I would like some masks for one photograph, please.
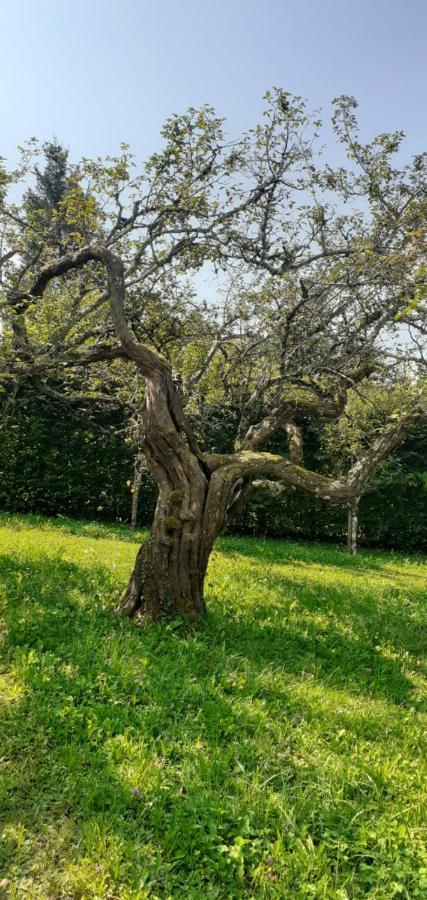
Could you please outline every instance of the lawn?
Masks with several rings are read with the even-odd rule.
[[[135,555],[135,537],[122,527],[2,515],[0,519],[0,879],[4,896],[22,898],[275,898],[427,898],[426,806],[427,563],[423,558],[367,551],[351,559],[342,548],[252,539],[222,538],[212,558],[207,581],[208,622],[196,633],[184,633],[180,627],[145,627],[117,618],[110,610],[124,585]]]

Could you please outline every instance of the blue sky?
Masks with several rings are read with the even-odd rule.
[[[2,100],[0,155],[13,159],[15,145],[34,135],[44,140],[55,135],[70,148],[72,158],[116,152],[121,141],[126,141],[140,158],[157,148],[160,125],[169,114],[208,102],[229,120],[229,131],[234,135],[256,123],[260,115],[262,94],[273,84],[309,98],[311,104],[329,112],[330,98],[345,92],[357,96],[363,137],[379,131],[403,128],[407,135],[405,156],[427,148],[427,4],[426,0],[286,0],[176,0],[85,0],[3,0],[1,14],[0,85]]]

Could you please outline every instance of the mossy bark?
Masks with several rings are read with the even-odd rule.
[[[177,418],[172,386],[167,372],[158,371],[147,381],[146,394],[144,449],[147,463],[159,489],[159,494],[150,537],[140,548],[130,580],[119,604],[119,612],[130,617],[140,613],[150,620],[168,620],[179,617],[188,622],[195,623],[205,615],[203,588],[207,565],[216,536],[222,528],[234,498],[235,486],[239,479],[236,473],[231,477],[221,473],[211,474],[198,454],[192,447],[183,427]]]

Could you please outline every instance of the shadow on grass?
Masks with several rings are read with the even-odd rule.
[[[212,674],[221,669],[218,658],[207,659],[205,635],[181,637],[162,627],[143,629],[102,609],[100,600],[114,589],[110,574],[100,566],[89,569],[56,558],[48,565],[27,562],[23,564],[4,554],[0,559],[0,571],[6,587],[4,658],[11,663],[19,690],[18,695],[1,709],[3,743],[1,754],[11,767],[6,775],[1,806],[5,839],[0,854],[0,872],[12,878],[21,861],[28,879],[30,862],[22,846],[22,832],[31,837],[39,854],[53,829],[57,834],[55,868],[59,880],[66,858],[83,870],[89,857],[95,858],[94,870],[86,873],[95,896],[109,896],[108,885],[117,882],[119,867],[133,865],[127,881],[135,891],[149,880],[161,890],[168,867],[179,885],[181,866],[184,871],[181,890],[189,884],[188,864],[201,884],[204,877],[200,865],[200,849],[214,832],[214,847],[239,833],[240,820],[219,807],[214,772],[222,770],[231,734],[253,733],[257,717],[234,709],[231,702],[220,695]],[[191,746],[201,740],[210,783],[184,791],[180,763],[189,733]],[[61,892],[60,881],[49,882],[48,896],[93,896],[71,882],[69,895]],[[102,857],[109,861],[98,887],[93,882]],[[176,865],[177,834],[183,850]],[[144,773],[144,793],[138,788],[141,769]],[[214,868],[222,858],[216,849]],[[227,882],[226,870],[217,880]],[[40,878],[40,860],[35,880]]]
[[[427,644],[427,620],[425,614],[426,576],[414,576],[415,586],[397,588],[394,583],[382,588],[380,599],[369,583],[369,573],[357,573],[360,583],[332,587],[334,567],[326,564],[309,582],[305,576],[306,564],[298,571],[301,564],[297,562],[292,565],[293,577],[277,574],[275,567],[266,565],[269,594],[283,600],[284,607],[289,606],[289,597],[295,598],[297,605],[296,611],[275,625],[271,623],[271,611],[269,603],[257,604],[253,622],[248,618],[239,621],[239,630],[252,629],[254,642],[258,630],[260,640],[266,627],[272,654],[282,643],[284,648],[284,666],[288,655],[300,657],[309,651],[325,671],[333,660],[339,665],[342,677],[346,673],[357,677],[363,666],[368,667],[374,664],[381,669],[387,697],[402,703],[400,685],[400,663],[381,653],[380,644],[387,644],[394,650],[418,659],[424,657]],[[323,628],[315,622],[318,614],[328,619]],[[301,622],[301,613],[308,613],[307,621]],[[228,627],[233,628],[233,616]],[[422,658],[418,663],[423,666]]]
[[[6,555],[0,557],[0,572],[6,585],[4,655],[12,664],[21,695],[4,707],[4,757],[14,761],[2,806],[5,825],[21,825],[35,836],[47,828],[64,829],[62,854],[84,866],[87,855],[96,857],[102,842],[110,867],[103,888],[119,879],[117,866],[133,865],[127,879],[135,891],[148,873],[153,885],[166,869],[176,884],[189,885],[189,869],[202,886],[204,867],[214,881],[226,884],[229,874],[221,869],[221,856],[212,847],[231,842],[240,834],[247,809],[231,779],[224,807],[218,800],[223,788],[224,766],[232,771],[237,757],[254,773],[263,762],[261,749],[252,746],[252,736],[266,728],[265,703],[272,722],[282,720],[291,745],[296,711],[308,720],[318,714],[309,703],[298,708],[286,686],[286,677],[304,677],[311,671],[319,683],[401,705],[411,698],[412,687],[398,660],[386,656],[373,646],[370,633],[358,627],[360,609],[355,605],[352,636],[332,623],[326,632],[313,623],[299,622],[296,616],[275,623],[273,610],[265,601],[256,608],[256,618],[240,620],[216,608],[198,634],[181,636],[163,627],[143,628],[113,616],[105,607],[118,586],[107,569],[97,565],[87,568],[62,559],[21,563]],[[387,625],[389,635],[401,646],[410,633],[404,610]],[[185,784],[185,763],[200,743],[199,783]],[[285,676],[278,688],[263,682],[263,672],[275,669]],[[380,622],[373,598],[363,615],[377,628]],[[3,861],[19,858],[19,849],[6,838]],[[272,590],[295,590],[297,583],[269,580]],[[338,616],[343,599],[339,593],[325,598]],[[382,741],[381,727],[372,727],[372,739]],[[305,771],[304,777],[316,784],[316,771]],[[145,773],[143,795],[138,782],[141,766]],[[268,828],[276,828],[275,814],[269,811]],[[214,896],[241,896],[226,889]],[[301,776],[291,770],[282,778],[297,779]],[[363,666],[375,669],[375,678],[363,672]],[[177,843],[183,854],[175,859]]]
[[[410,699],[414,686],[404,673],[399,660],[383,653],[379,647],[382,639],[410,655],[420,654],[425,646],[425,629],[415,628],[410,608],[401,603],[399,594],[393,595],[383,608],[379,608],[377,599],[366,590],[359,597],[345,587],[341,589],[327,587],[320,592],[303,580],[274,574],[262,560],[261,571],[268,571],[268,594],[279,599],[279,604],[261,600],[239,616],[215,603],[209,613],[208,623],[195,635],[196,647],[201,639],[213,672],[218,672],[218,643],[229,653],[242,659],[246,658],[255,671],[277,664],[285,674],[296,676],[308,672],[329,683],[333,672],[335,686],[373,697],[383,697],[389,702],[401,705]],[[122,587],[107,568],[99,565],[81,566],[57,557],[37,562],[16,560],[6,554],[0,557],[0,573],[8,582],[6,620],[8,627],[8,641],[11,646],[35,646],[42,651],[59,650],[66,659],[77,635],[94,640],[97,631],[113,640],[125,630],[132,639],[132,650],[139,654],[159,641],[170,640],[174,630],[160,626],[147,628],[120,619],[109,610]],[[186,665],[186,641],[180,641],[179,630],[174,637],[181,649],[180,656],[185,671]],[[314,614],[318,611],[333,614],[326,625],[317,622]],[[296,597],[297,607],[289,613],[289,597]],[[198,675],[191,670],[192,656],[188,660],[188,674],[191,679]],[[373,671],[375,678],[366,678],[365,668]],[[75,649],[78,655],[82,652],[80,642]],[[300,615],[305,611],[310,614],[309,619]],[[418,599],[422,602],[423,594],[420,590]],[[283,597],[283,611],[279,606]]]
[[[347,551],[344,544],[340,545],[297,542],[295,541],[269,538],[235,537],[226,535],[219,538],[218,545],[230,555],[253,558],[260,562],[260,557],[263,562],[269,561],[276,564],[293,562],[334,566],[364,575],[371,570],[374,574],[384,573],[385,577],[393,577],[389,569],[384,563],[384,556],[386,552],[387,558],[397,565],[402,561],[407,559],[407,554],[399,551],[383,551],[375,548],[361,548],[356,556],[351,556]],[[425,564],[427,558],[420,554],[411,554],[411,562]]]

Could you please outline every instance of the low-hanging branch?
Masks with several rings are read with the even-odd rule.
[[[381,462],[405,437],[416,418],[426,412],[422,407],[417,406],[378,438],[359,460],[353,465],[345,476],[333,478],[311,471],[280,456],[264,452],[244,451],[227,455],[210,454],[204,457],[211,472],[222,472],[223,476],[232,480],[238,476],[254,478],[264,477],[278,481],[287,486],[301,489],[331,503],[346,504],[359,497]]]

